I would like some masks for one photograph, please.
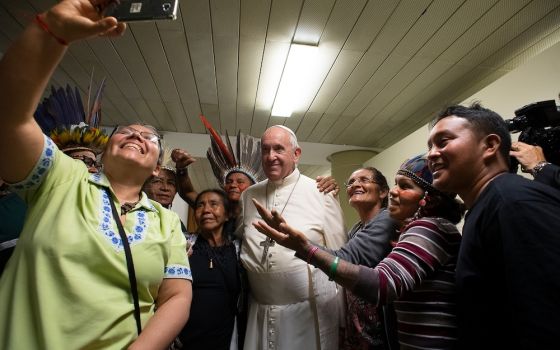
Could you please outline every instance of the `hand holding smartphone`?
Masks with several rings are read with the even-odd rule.
[[[178,0],[114,0],[104,10],[103,15],[115,17],[120,22],[143,21],[160,20],[176,20],[178,5]]]

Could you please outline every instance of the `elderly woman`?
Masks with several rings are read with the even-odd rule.
[[[191,299],[190,270],[185,250],[186,244],[177,215],[148,199],[141,191],[142,184],[150,175],[157,174],[160,149],[159,137],[153,128],[138,124],[116,128],[108,143],[103,157],[104,173],[90,174],[84,164],[76,162],[60,151],[50,139],[43,135],[32,114],[52,73],[67,49],[67,43],[95,35],[113,36],[123,33],[124,24],[118,24],[115,18],[102,18],[89,0],[61,1],[47,12],[39,15],[5,53],[0,63],[0,111],[0,176],[23,197],[28,206],[26,221],[17,246],[0,281],[0,304],[4,307],[0,317],[0,349],[124,349],[165,349],[187,321]]]
[[[385,177],[378,169],[371,167],[356,169],[349,177],[345,184],[349,204],[358,212],[359,220],[348,233],[348,242],[338,250],[326,250],[329,252],[349,262],[366,266],[376,266],[391,250],[391,240],[396,237],[397,222],[391,219],[387,210],[389,188]],[[382,320],[391,317],[393,313],[391,309],[382,309],[353,294],[350,290],[345,290],[346,305],[344,334],[341,338],[340,348],[356,350],[365,349],[384,349],[390,347],[389,342]]]
[[[312,245],[302,233],[291,227],[276,212],[270,213],[255,200],[256,207],[267,222],[258,221],[254,225],[259,231],[274,239],[280,244],[296,251],[296,255],[319,268],[340,284],[376,305],[381,305],[394,302],[399,329],[398,338],[401,348],[429,348],[450,349],[455,347],[457,334],[456,323],[454,272],[461,237],[455,225],[460,221],[463,212],[461,204],[451,196],[437,191],[432,185],[432,177],[424,157],[418,156],[405,162],[398,171],[395,180],[396,184],[390,192],[389,213],[401,225],[401,234],[397,243],[389,255],[373,268],[349,263]]]
[[[190,349],[230,349],[233,340],[233,348],[237,348],[237,338],[234,332],[235,319],[238,312],[238,302],[241,290],[240,267],[237,257],[238,244],[230,240],[224,229],[224,225],[229,217],[230,204],[225,192],[218,189],[211,189],[200,192],[195,201],[195,219],[198,226],[198,233],[192,236],[196,238],[190,259],[194,281],[193,286],[193,303],[189,322],[181,332],[179,338],[184,347]]]

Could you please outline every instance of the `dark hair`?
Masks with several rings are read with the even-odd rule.
[[[444,218],[455,224],[460,222],[464,214],[466,209],[463,203],[459,201],[452,195],[440,192],[441,191],[426,191],[424,198],[426,204],[419,209],[419,217],[439,217]]]
[[[483,107],[479,102],[475,102],[469,106],[455,105],[451,105],[444,108],[431,123],[432,127],[441,120],[450,116],[454,116],[465,119],[471,126],[472,130],[482,136],[486,136],[490,134],[495,134],[499,136],[501,140],[500,148],[499,151],[509,166],[510,155],[509,154],[511,146],[511,137],[505,121],[500,115],[493,111]]]
[[[213,188],[211,189],[207,189],[200,192],[197,196],[194,203],[195,203],[195,209],[201,197],[201,196],[207,193],[214,193],[221,197],[223,205],[225,210],[226,218],[230,218],[229,217],[231,210],[231,204],[227,197],[227,194],[222,190],[217,188]]]
[[[373,167],[363,167],[356,170],[366,170],[371,171],[373,176],[373,180],[377,183],[381,190],[387,192],[387,196],[383,199],[381,207],[386,208],[388,205],[388,197],[389,188],[387,180],[385,176],[377,169]]]

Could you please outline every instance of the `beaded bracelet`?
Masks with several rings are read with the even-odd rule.
[[[310,264],[310,261],[313,256],[319,248],[320,247],[314,246],[308,251],[307,259],[306,260],[307,264]]]
[[[68,42],[60,37],[58,36],[50,30],[47,24],[43,20],[38,13],[35,17],[35,21],[42,29],[53,37],[59,43],[64,46],[68,46]]]
[[[329,280],[332,281],[336,275],[336,272],[339,261],[339,257],[337,256],[332,263],[330,267]]]

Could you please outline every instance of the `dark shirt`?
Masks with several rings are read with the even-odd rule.
[[[230,243],[220,247],[211,247],[203,237],[199,236],[193,246],[193,252],[189,259],[193,278],[193,296],[189,320],[179,336],[185,349],[208,349],[225,350],[229,349],[234,327],[234,322],[237,311],[237,305],[240,289],[238,262],[234,244]]]
[[[466,349],[500,348],[507,349],[545,349],[558,342],[557,334],[560,327],[560,274],[558,270],[560,263],[560,192],[546,185],[512,174],[502,174],[489,183],[468,213],[465,222],[456,273],[458,293],[459,321],[461,346]]]

